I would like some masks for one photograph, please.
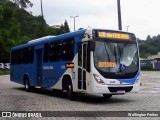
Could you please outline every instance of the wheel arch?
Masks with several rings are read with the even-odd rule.
[[[29,74],[25,73],[27,74],[24,74],[23,79],[23,83],[25,86],[26,79],[30,80],[29,79]]]
[[[65,74],[62,79],[62,90],[67,90],[67,88],[68,86],[66,85],[71,84],[72,86],[73,87],[71,76],[72,75],[66,74]]]

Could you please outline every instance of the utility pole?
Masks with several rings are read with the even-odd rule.
[[[120,0],[117,0],[117,4],[118,12],[118,22],[119,30],[122,30],[122,26],[121,13],[121,9]]]
[[[75,30],[75,18],[80,16],[69,16],[74,19],[74,32]]]
[[[42,0],[40,0],[41,4],[41,9],[42,21],[42,26],[41,30],[42,28],[41,32],[42,32],[41,36],[45,35],[44,34],[44,22],[43,9]]]
[[[129,26],[124,26],[127,28],[127,32],[128,32],[128,28],[131,26],[127,25]]]

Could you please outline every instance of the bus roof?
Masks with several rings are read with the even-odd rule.
[[[55,36],[47,36],[40,38],[29,41],[28,43],[13,47],[11,50],[15,50],[25,48],[34,46],[44,44],[49,42],[58,41],[56,40],[61,40],[73,37],[80,36],[84,36],[87,31],[98,30],[106,30],[119,32],[128,33],[130,32],[127,32],[118,30],[104,29],[94,29],[88,28],[90,29],[83,29],[73,32],[71,32]]]
[[[85,33],[86,29],[82,29],[84,30],[80,30],[73,32],[71,32],[55,36],[48,36],[33,40],[29,41],[28,43],[13,47],[12,50],[14,50],[24,48],[30,47],[43,44],[50,42],[57,41],[57,40],[61,40],[73,37],[79,36],[83,36]]]

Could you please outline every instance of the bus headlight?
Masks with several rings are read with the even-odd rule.
[[[97,83],[101,84],[105,84],[103,81],[98,75],[94,74],[93,75]]]

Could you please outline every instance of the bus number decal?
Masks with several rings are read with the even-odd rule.
[[[63,65],[62,64],[61,69],[65,69],[65,65]]]

